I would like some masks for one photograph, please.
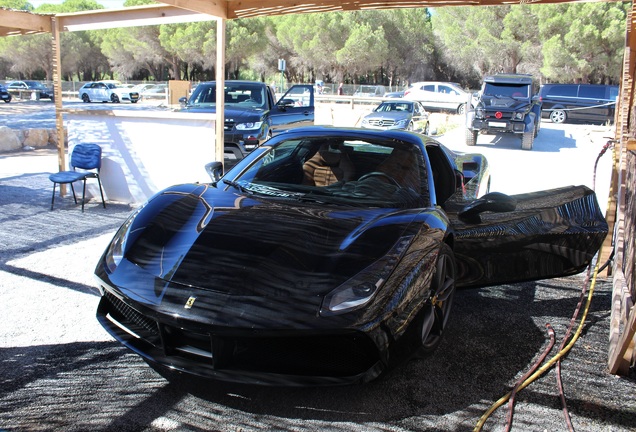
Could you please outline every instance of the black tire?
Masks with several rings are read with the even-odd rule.
[[[541,127],[541,116],[538,116],[535,120],[534,136],[535,138],[537,137]]]
[[[430,123],[428,122],[426,122],[425,126],[423,132],[422,130],[423,135],[430,135]]]
[[[6,103],[10,103],[11,102],[11,98],[7,99],[5,99],[4,102]]]
[[[110,98],[112,103],[119,103],[120,101],[120,100],[117,94],[113,93]]]
[[[522,150],[532,150],[533,146],[534,136],[534,130],[529,132],[523,133],[521,146]]]
[[[567,119],[567,115],[565,111],[563,110],[552,110],[550,113],[550,120],[554,123],[561,124],[559,123],[564,123]]]
[[[406,130],[409,131],[413,131],[414,129],[414,127],[413,122],[409,122],[409,124],[407,126]]]
[[[478,133],[478,132],[467,128],[466,131],[466,145],[469,146],[475,146],[477,141]]]
[[[454,255],[452,249],[446,243],[442,244],[436,261],[435,272],[431,281],[429,294],[420,312],[416,323],[418,330],[418,339],[420,351],[424,353],[429,353],[435,350],[441,341],[442,336],[447,324],[455,292],[456,264]]]
[[[89,95],[85,93],[83,94],[82,95],[82,101],[85,103],[90,103],[91,101],[89,96],[87,96]]]
[[[136,103],[139,101],[137,100],[131,100],[131,103]]]
[[[461,104],[457,109],[456,113],[459,115],[461,115],[465,114],[466,109],[466,105],[465,104]]]

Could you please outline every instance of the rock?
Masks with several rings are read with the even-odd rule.
[[[22,146],[21,142],[12,129],[6,126],[0,126],[0,152],[5,152],[19,150]]]
[[[25,141],[21,144],[24,146],[30,146],[38,148],[44,147],[48,146],[49,142],[49,133],[47,129],[31,129],[27,131]]]

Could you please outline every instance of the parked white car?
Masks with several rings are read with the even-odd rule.
[[[96,82],[88,82],[81,87],[78,93],[79,98],[86,103],[95,101],[102,102],[109,102],[118,103],[122,101],[128,101],[135,104],[139,99],[139,93],[130,88],[122,87],[113,82],[101,81]]]
[[[404,99],[419,101],[426,109],[433,110],[446,110],[460,114],[465,114],[466,104],[470,101],[471,95],[455,83],[443,82],[418,82],[414,83],[404,92]]]

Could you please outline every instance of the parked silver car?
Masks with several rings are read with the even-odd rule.
[[[419,132],[428,135],[430,130],[429,125],[428,113],[419,102],[400,100],[398,101],[387,101],[383,102],[373,110],[373,112],[365,116],[362,120],[361,127],[369,129],[399,129]]]
[[[118,103],[122,101],[128,101],[135,104],[139,99],[139,93],[129,88],[121,87],[112,82],[97,81],[99,82],[88,82],[81,87],[78,93],[79,98],[86,103],[95,101],[102,102],[109,102]]]
[[[441,82],[428,82],[418,82],[414,83],[405,91],[404,98],[406,99],[418,101],[427,109],[438,110],[446,110],[464,115],[467,103],[470,99],[471,95],[455,83]]]

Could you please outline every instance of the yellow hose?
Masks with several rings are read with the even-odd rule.
[[[560,359],[569,352],[577,340],[581,333],[583,328],[589,308],[594,290],[598,269],[598,261],[594,270],[592,281],[589,290],[588,296],[582,318],[576,331],[569,343],[543,366],[522,383],[521,383],[517,389],[519,391],[526,387],[538,378]],[[474,429],[474,432],[478,432],[482,430],[483,425],[496,409],[507,402],[513,392],[509,392],[491,406],[482,416],[477,423]]]

